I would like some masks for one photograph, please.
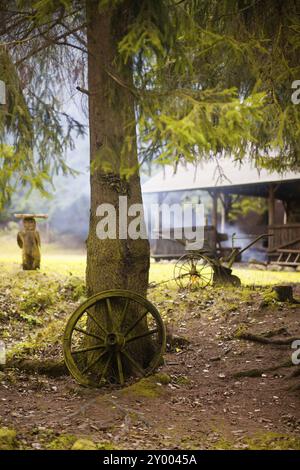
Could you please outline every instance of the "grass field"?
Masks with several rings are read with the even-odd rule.
[[[300,449],[299,431],[282,418],[284,410],[290,410],[296,421],[300,418],[295,392],[289,394],[288,387],[298,386],[298,378],[286,370],[288,347],[276,348],[272,345],[246,341],[239,335],[246,332],[271,338],[283,331],[283,339],[299,337],[299,305],[292,303],[278,303],[270,293],[269,284],[299,283],[294,289],[295,297],[299,299],[300,273],[252,270],[238,266],[233,272],[243,280],[244,288],[214,287],[187,292],[178,290],[174,280],[149,289],[147,297],[156,307],[168,330],[168,349],[158,374],[124,388],[85,389],[63,372],[62,353],[63,335],[67,321],[87,297],[84,280],[86,260],[85,251],[44,244],[42,248],[42,263],[40,271],[23,271],[21,267],[21,254],[14,237],[0,236],[0,339],[5,342],[9,368],[0,371],[0,433],[8,428],[17,434],[15,447],[19,449],[69,449],[77,439],[85,440],[100,449],[156,448],[167,449]],[[174,262],[151,262],[150,281],[157,283],[173,278]]]
[[[83,251],[67,249],[63,249],[55,245],[44,244],[42,251],[42,256],[41,273],[55,273],[63,275],[73,275],[81,277],[85,276],[86,256]],[[270,285],[280,283],[300,283],[300,272],[280,272],[265,270],[255,270],[240,266],[233,269],[233,273],[239,277],[244,285]],[[0,239],[0,264],[4,270],[11,272],[17,272],[21,269],[20,265],[21,261],[21,251],[12,237],[6,237],[2,236]],[[174,263],[159,263],[151,262],[150,273],[150,282],[159,282],[166,281],[173,278]]]

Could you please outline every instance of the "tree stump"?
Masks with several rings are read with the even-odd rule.
[[[289,285],[276,285],[278,286],[274,286],[272,290],[276,294],[278,302],[289,302],[294,303],[295,301],[294,297],[293,296],[293,287]]]

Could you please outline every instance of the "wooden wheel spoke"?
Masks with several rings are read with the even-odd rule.
[[[74,330],[78,332],[82,333],[88,336],[98,339],[102,341],[104,341],[104,338],[100,336],[86,331],[78,327],[74,327]]]
[[[127,359],[141,375],[142,376],[146,375],[145,374],[145,372],[142,368],[132,357],[128,352],[123,350],[122,352],[123,354]]]
[[[188,272],[192,271],[194,268],[194,266],[193,265],[189,265],[185,267],[185,270],[184,268],[182,269]]]
[[[110,299],[108,298],[106,298],[106,301],[108,316],[111,323],[111,327],[114,328],[114,321],[112,309]]]
[[[112,357],[112,355],[114,354],[110,353],[104,366],[102,370],[100,379],[99,383],[101,384],[101,383],[104,379],[107,371],[108,369],[108,367],[111,361]]]
[[[203,274],[202,272],[198,272],[197,274],[199,278],[204,279],[208,279],[210,276],[209,275],[205,273]]]
[[[72,351],[71,350],[71,354],[77,354],[86,352],[91,351],[102,349],[106,348],[105,347],[105,345],[97,345],[89,347],[88,347]]]
[[[190,271],[193,266],[191,265],[187,265],[185,264],[181,266],[180,270],[182,270],[190,272]]]
[[[117,362],[119,377],[120,385],[123,386],[124,384],[124,376],[122,363],[121,354],[118,350],[117,355]]]
[[[140,323],[147,314],[148,312],[148,310],[146,310],[133,324],[129,329],[128,328],[124,335],[125,337],[128,336],[129,333],[136,327],[138,323]]]
[[[82,370],[83,375],[84,374],[92,368],[107,352],[107,349],[105,349],[102,353],[89,364]]]
[[[99,329],[103,331],[106,336],[108,334],[106,330],[99,322],[89,310],[87,309],[86,311],[87,315],[91,318],[98,327]]]
[[[128,308],[130,300],[129,298],[126,298],[125,306],[124,307],[120,317],[119,325],[120,329],[124,321]]]
[[[210,282],[211,278],[211,276],[205,276],[207,277],[203,276],[202,277],[205,282]]]
[[[205,270],[209,267],[206,265],[201,265],[203,264],[199,265],[198,264],[197,269],[200,273],[201,272],[204,270]]]
[[[190,274],[188,271],[187,273],[181,274],[177,277],[179,278],[183,278],[191,275]]]
[[[158,332],[159,331],[158,328],[157,328],[150,330],[146,332],[135,336],[130,338],[126,341],[126,343],[130,343],[131,342],[145,337],[150,336]]]

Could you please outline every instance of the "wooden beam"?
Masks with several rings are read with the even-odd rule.
[[[270,226],[274,224],[275,216],[275,188],[273,184],[270,184],[269,187],[268,207],[268,225]]]
[[[215,228],[217,231],[218,219],[218,194],[217,192],[213,192],[211,193],[213,205],[212,210],[212,224]]]
[[[15,217],[19,219],[30,218],[39,218],[46,219],[48,218],[48,214],[14,214],[14,218]]]
[[[212,231],[213,238],[212,243],[215,250],[217,243],[218,219],[218,198],[219,196],[218,191],[210,191],[210,196],[211,194],[213,204],[212,211],[211,225],[213,226],[213,233]]]

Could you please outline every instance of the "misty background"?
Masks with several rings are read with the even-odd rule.
[[[45,242],[61,242],[74,246],[83,246],[88,234],[90,194],[89,173],[89,141],[88,126],[85,136],[74,137],[74,148],[67,150],[65,157],[67,164],[76,171],[76,175],[65,175],[61,174],[53,176],[53,185],[46,185],[46,190],[50,193],[49,197],[42,196],[39,191],[33,190],[29,194],[26,188],[22,188],[13,195],[11,202],[7,207],[1,221],[3,226],[15,231],[17,222],[13,213],[45,213],[49,215],[48,222],[38,220],[38,226]],[[87,126],[88,122],[86,113],[80,102],[80,95],[76,95],[66,102],[63,110],[79,121]]]
[[[86,126],[86,135],[77,137],[73,136],[74,148],[67,151],[65,156],[67,164],[75,171],[77,175],[54,175],[52,185],[45,186],[51,196],[47,197],[42,196],[39,191],[35,190],[29,193],[23,187],[13,195],[11,202],[4,213],[0,215],[0,227],[15,237],[20,225],[14,216],[15,213],[45,213],[49,216],[47,221],[38,220],[38,229],[41,233],[43,243],[54,243],[63,247],[72,249],[76,248],[85,249],[85,242],[88,236],[90,199],[89,163],[89,140],[87,108],[82,101],[81,93],[77,93],[64,103],[63,110]],[[242,246],[250,241],[243,236],[248,233],[259,233],[264,230],[263,226],[266,222],[266,212],[262,215],[252,214],[252,217],[242,218],[241,223],[237,220],[233,223],[227,223],[224,231],[228,234],[228,240],[223,246],[230,246],[232,242],[231,238],[233,233],[242,238]],[[204,203],[206,220],[209,225],[212,209],[212,202],[210,197],[205,191],[193,191],[170,193],[167,203],[181,203],[187,200],[200,199]],[[265,256],[262,252],[262,247],[256,246],[244,255],[244,261],[253,257],[263,260]],[[151,203],[158,202],[145,194],[144,199],[145,209],[149,210]],[[151,175],[148,174],[149,169],[148,164],[142,176],[142,183]],[[152,177],[155,172],[160,170],[155,165],[151,167]]]

